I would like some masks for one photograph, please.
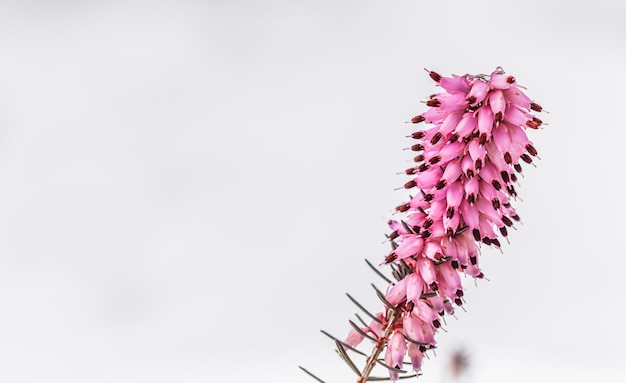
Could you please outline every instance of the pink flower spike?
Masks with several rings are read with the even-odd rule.
[[[429,96],[421,104],[427,109],[414,117],[410,122],[428,125],[406,136],[413,140],[405,150],[411,150],[413,163],[405,172],[409,179],[404,184],[404,189],[413,189],[409,198],[395,208],[395,213],[403,217],[388,221],[391,232],[386,236],[392,248],[380,265],[390,264],[394,282],[381,273],[376,273],[388,282],[383,307],[367,327],[353,327],[345,339],[345,345],[356,346],[371,334],[375,340],[373,350],[365,359],[365,366],[356,368],[359,383],[373,380],[369,375],[383,354],[392,380],[399,379],[407,354],[415,371],[420,371],[425,352],[436,345],[435,335],[448,315],[453,315],[456,307],[462,307],[465,301],[462,277],[486,278],[480,268],[481,250],[490,247],[501,248],[501,236],[508,241],[509,231],[520,218],[513,205],[517,202],[518,173],[522,172],[522,163],[533,163],[539,153],[529,138],[529,132],[544,126],[543,121],[534,114],[544,109],[526,95],[513,76],[505,73],[500,66],[489,75],[485,74],[443,77],[435,71],[426,70],[441,92]],[[371,316],[359,303],[353,302]]]

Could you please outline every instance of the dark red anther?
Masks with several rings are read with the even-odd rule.
[[[462,306],[463,303],[461,299],[459,298],[455,298],[454,302],[455,302],[456,305],[461,306]]]
[[[480,272],[475,278],[479,278],[480,279],[484,278],[484,273]]]
[[[443,256],[441,253],[436,253],[434,256],[435,260],[440,261],[442,260]]]
[[[463,297],[464,294],[462,290],[458,289],[457,288],[456,295],[459,297]]]
[[[397,259],[397,255],[393,252],[391,253],[385,257],[385,263],[390,263],[396,260]]]
[[[421,115],[420,115],[413,117],[411,120],[411,122],[415,124],[425,121],[425,118]]]
[[[408,301],[410,302],[407,302],[405,307],[406,307],[407,312],[409,312],[409,313],[413,311],[415,305],[412,301]]]
[[[423,163],[418,167],[418,171],[420,172],[424,172],[430,168],[430,165],[427,163]]]
[[[433,157],[429,160],[430,165],[431,164],[435,164],[441,161],[441,157],[438,155]]]
[[[433,219],[429,218],[427,218],[424,223],[423,226],[424,229],[428,229],[432,226],[434,222]]]
[[[503,203],[503,206],[508,209],[509,208],[511,208],[511,206],[510,202],[507,202]]]
[[[497,180],[493,180],[491,183],[493,187],[497,190],[500,190],[501,189],[501,185]]]
[[[411,138],[416,139],[420,139],[424,138],[425,134],[423,131],[419,131],[412,133]]]
[[[538,118],[533,116],[532,119],[534,121],[540,125],[544,124],[543,123],[543,121],[542,120]]]
[[[404,188],[407,189],[409,189],[415,187],[417,185],[415,181],[413,180],[411,180],[404,184]]]
[[[453,218],[455,211],[454,207],[448,207],[447,211],[446,212],[446,217],[449,219]]]
[[[435,99],[431,99],[426,102],[426,105],[430,107],[437,107],[441,106],[441,102],[438,99],[434,98]]]
[[[439,320],[438,319],[434,319],[432,323],[435,328],[440,328],[441,324]]]
[[[513,76],[509,76],[507,79],[507,83],[510,84],[516,83],[514,82],[516,81],[515,78]]]
[[[512,181],[515,182],[517,181],[517,176],[513,173],[511,173],[510,176]]]
[[[442,77],[437,73],[433,71],[427,71],[429,72],[429,76],[436,82],[439,83],[441,81]]]
[[[496,245],[499,249],[501,246],[501,245],[500,241],[496,238],[491,240],[492,244]]]
[[[475,203],[475,195],[473,194],[469,194],[467,198],[469,204],[472,205]]]
[[[406,174],[409,175],[415,174],[415,168],[407,168],[405,171]]]
[[[442,138],[442,134],[439,132],[438,132],[431,138],[430,142],[433,146],[434,145]]]
[[[501,172],[501,176],[502,180],[506,183],[509,183],[510,179],[509,174],[507,171],[503,171]]]
[[[392,232],[389,235],[389,239],[392,240],[398,237],[399,235],[398,230],[396,230]]]
[[[501,218],[504,224],[510,227],[511,225],[512,227],[513,223],[510,218],[506,216],[502,216],[502,218]]]
[[[532,164],[532,158],[527,154],[525,153],[520,156],[520,157],[523,161],[530,164],[531,162]]]
[[[506,163],[510,165],[511,163],[512,165],[512,157],[510,153],[509,152],[505,152],[507,153],[504,153],[503,157]]]
[[[476,97],[474,96],[470,96],[467,100],[468,104],[470,104],[470,105],[476,102]]]
[[[523,172],[522,171],[522,168],[520,164],[514,164],[513,166],[515,170],[519,173]]]
[[[481,169],[483,165],[482,160],[481,158],[477,158],[475,162],[475,168],[476,170],[480,170]]]
[[[420,226],[414,225],[412,228],[412,229],[415,234],[419,234],[421,229]]]
[[[390,243],[392,250],[393,250],[397,249],[399,245],[394,241],[392,240],[391,239]]]
[[[474,171],[472,169],[468,169],[466,173],[467,178],[473,178],[474,176]]]
[[[446,235],[449,237],[453,237],[454,235],[454,230],[450,227],[449,226],[446,230]]]
[[[440,190],[444,188],[446,186],[446,182],[445,180],[441,180],[437,182],[435,186],[436,190]]]
[[[503,226],[499,228],[499,230],[502,235],[502,236],[506,237],[508,234],[508,230],[507,232],[506,226]]]
[[[433,200],[434,196],[433,194],[425,194],[424,196],[424,200],[427,202],[429,202]]]
[[[488,137],[486,133],[481,133],[479,139],[479,144],[484,146],[487,141],[487,137]]]
[[[515,196],[517,195],[517,192],[516,192],[514,187],[512,185],[508,185],[506,189],[507,189],[507,191],[510,195]]]
[[[451,263],[452,268],[454,269],[458,269],[459,265],[458,261],[456,260],[452,260]]]
[[[501,121],[503,117],[503,115],[501,111],[497,112],[494,116],[494,124]]]
[[[515,214],[517,215],[514,215],[510,218],[512,218],[516,221],[520,221],[520,219],[519,215]]]
[[[431,236],[431,234],[429,230],[423,230],[421,234],[421,238],[427,238]]]
[[[405,212],[410,209],[410,205],[408,204],[404,204],[396,207],[396,210],[399,212]]]
[[[490,238],[486,237],[484,237],[483,239],[482,237],[482,242],[486,244],[487,245],[491,245],[492,241]]]
[[[536,121],[532,120],[528,120],[526,123],[526,126],[532,129],[538,129],[539,125]]]
[[[412,151],[422,151],[424,150],[424,146],[421,144],[414,144],[416,145],[412,145],[411,148]]]
[[[438,287],[436,282],[432,282],[429,286],[433,291],[438,291]]]
[[[457,133],[454,133],[450,136],[449,141],[451,143],[455,142],[457,141],[459,137]]]
[[[420,162],[424,160],[424,158],[423,154],[420,154],[415,157],[414,158],[414,162]]]
[[[525,147],[529,154],[531,154],[533,156],[537,156],[538,153],[536,149],[532,144],[526,144]]]
[[[534,102],[532,102],[530,106],[532,110],[539,112],[541,112],[543,108],[542,107],[542,106]]]
[[[481,235],[479,230],[477,229],[473,229],[472,233],[474,238],[477,242],[481,240]],[[472,264],[476,264],[474,263],[472,262]]]
[[[500,201],[496,198],[495,197],[492,201],[492,205],[494,209],[494,210],[498,210],[500,207]]]

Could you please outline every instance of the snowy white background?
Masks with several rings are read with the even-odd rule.
[[[404,169],[412,154],[403,150],[414,127],[404,122],[425,109],[419,101],[438,90],[422,68],[427,67],[444,75],[489,72],[501,65],[551,114],[540,116],[550,124],[531,135],[542,159],[536,168],[526,166],[517,208],[524,222],[500,252],[487,252],[481,264],[491,282],[467,280],[467,304],[439,335],[438,357],[425,362],[423,382],[442,382],[451,352],[462,346],[470,353],[472,382],[623,382],[626,334],[622,279],[625,262],[623,193],[626,87],[626,5],[620,1],[296,1],[65,1],[0,1],[0,381],[15,382],[313,382],[296,367],[301,363],[331,383],[354,380],[318,328],[344,337],[354,308],[344,295],[347,290],[375,311],[379,306],[369,282],[384,287],[362,261],[366,257],[377,263],[389,249],[381,243],[394,207],[409,194],[393,190],[407,180],[394,174]]]

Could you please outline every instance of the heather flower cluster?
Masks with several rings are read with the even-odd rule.
[[[426,102],[429,110],[411,119],[414,124],[425,123],[433,125],[410,135],[417,141],[410,149],[416,152],[415,165],[405,170],[412,178],[403,186],[407,189],[417,189],[414,197],[396,208],[405,218],[390,221],[392,250],[382,262],[392,265],[397,282],[391,283],[384,296],[388,305],[368,326],[352,330],[344,343],[355,348],[366,336],[385,349],[384,363],[389,367],[390,379],[397,380],[407,354],[414,370],[420,371],[424,354],[436,345],[435,335],[441,324],[439,317],[454,313],[455,306],[463,305],[462,274],[483,279],[478,260],[481,246],[501,247],[500,237],[506,237],[508,230],[520,218],[511,204],[517,194],[514,186],[524,163],[532,163],[537,151],[527,136],[526,130],[539,128],[543,122],[532,112],[542,112],[542,107],[527,96],[514,78],[499,68],[489,75],[471,75],[443,77],[432,71],[427,72],[443,91],[430,97]]]

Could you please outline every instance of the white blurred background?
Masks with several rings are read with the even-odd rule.
[[[343,338],[355,309],[343,293],[348,291],[373,310],[380,308],[369,283],[385,286],[363,263],[365,257],[378,264],[388,249],[382,242],[394,207],[407,198],[407,191],[392,191],[407,180],[394,174],[407,168],[410,125],[403,123],[425,109],[420,101],[438,90],[422,68],[448,74],[487,73],[502,65],[549,113],[540,117],[550,124],[531,135],[542,159],[537,168],[527,167],[518,190],[523,200],[517,206],[524,223],[500,252],[486,252],[481,263],[491,282],[467,280],[466,305],[439,335],[438,355],[425,362],[423,382],[444,382],[450,355],[460,347],[467,351],[471,364],[467,382],[623,382],[626,335],[622,277],[625,265],[623,192],[626,88],[626,6],[621,0],[575,1],[284,1],[24,1],[0,1],[0,382],[314,382],[296,367],[302,364],[330,383],[354,381],[351,371],[333,354],[333,343],[318,332],[321,327]]]

